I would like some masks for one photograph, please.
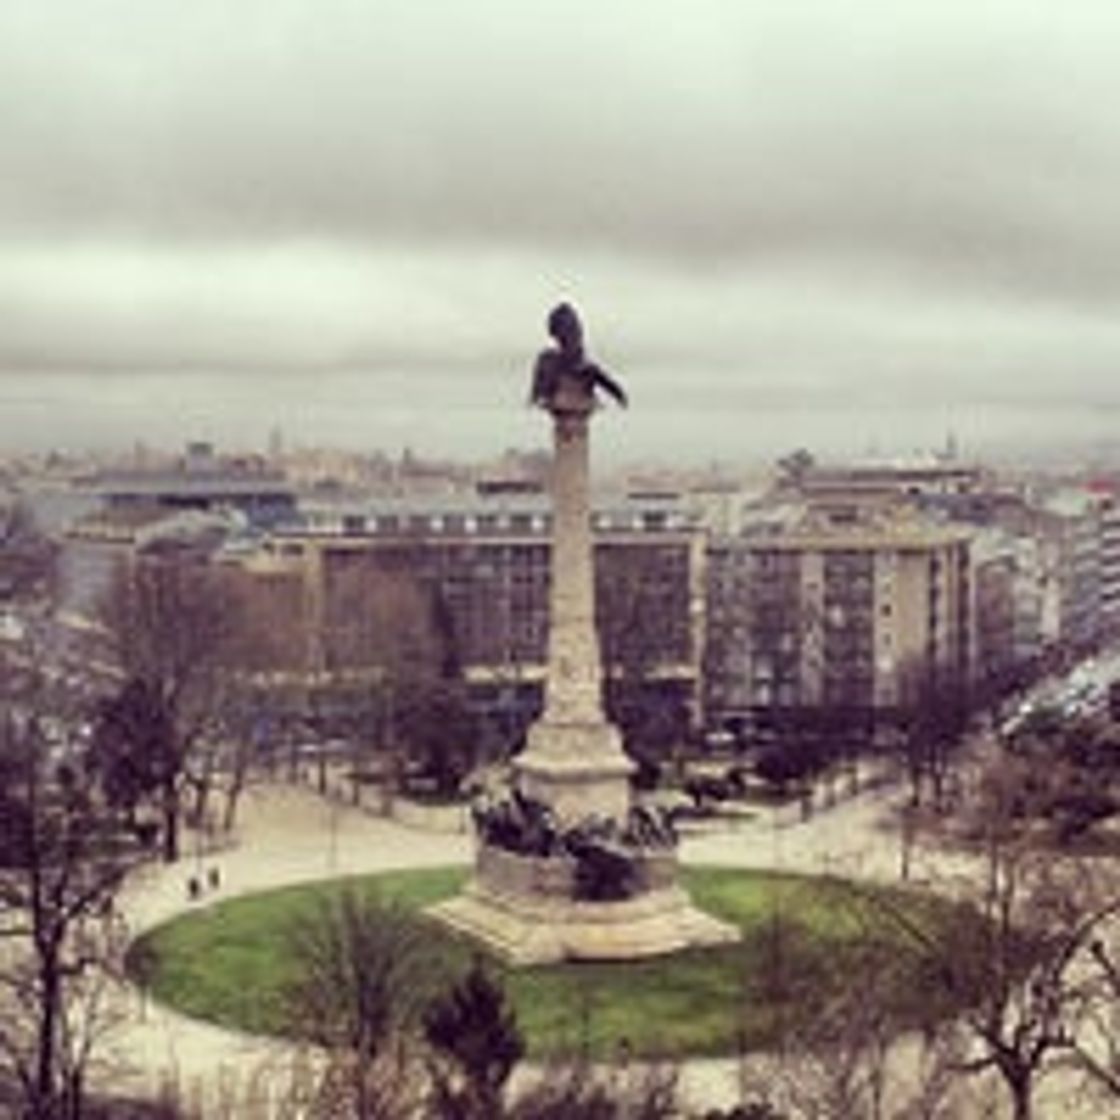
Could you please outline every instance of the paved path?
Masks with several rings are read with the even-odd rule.
[[[325,800],[306,787],[274,785],[247,790],[241,810],[236,846],[212,858],[198,859],[193,853],[176,865],[147,867],[124,894],[122,904],[131,937],[180,913],[239,895],[324,878],[399,868],[467,863],[471,850],[468,838],[411,829]],[[285,1044],[220,1028],[177,1013],[143,998],[136,990],[128,988],[115,994],[125,1021],[113,1031],[111,1063],[107,1080],[115,1089],[126,1088],[147,1096],[167,1084],[178,1084],[187,1097],[208,1104],[216,1085],[285,1059],[291,1052]],[[191,876],[202,877],[215,865],[220,870],[220,886],[193,903],[188,900],[187,883]],[[185,850],[192,851],[189,835]]]
[[[123,896],[124,911],[133,935],[182,912],[237,895],[327,877],[409,867],[467,863],[473,848],[468,836],[418,830],[327,801],[305,787],[272,785],[248,791],[243,804],[236,846],[213,859],[186,858],[177,866],[147,868]],[[700,828],[684,837],[680,852],[684,862],[833,873],[898,882],[901,864],[898,838],[889,831],[892,814],[886,794],[881,790],[846,799],[802,822],[797,806],[762,810],[730,825]],[[235,1083],[243,1084],[258,1071],[290,1066],[293,1051],[287,1044],[218,1028],[145,1001],[133,988],[122,988],[115,995],[124,1020],[115,1033],[111,1083],[147,1095],[172,1082],[189,1101],[205,1107],[208,1116],[249,1116],[245,1108],[224,1109],[215,1103]],[[683,1079],[686,1096],[709,1106],[728,1106],[737,1100],[742,1071],[735,1061],[688,1062]],[[911,861],[912,879],[935,878],[940,884],[965,871],[964,859],[919,849]],[[221,883],[195,903],[187,898],[187,879],[219,866]]]

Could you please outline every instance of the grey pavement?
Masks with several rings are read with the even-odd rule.
[[[213,855],[195,855],[187,838],[187,857],[176,866],[148,868],[132,883],[121,901],[133,936],[182,912],[243,894],[323,878],[409,867],[468,863],[473,841],[461,833],[440,833],[409,827],[322,797],[306,787],[272,784],[250,789],[245,796],[234,846]],[[250,1115],[250,1109],[229,1104],[242,1089],[268,1081],[268,1071],[291,1068],[296,1051],[289,1044],[219,1028],[154,1004],[135,989],[122,984],[114,993],[122,1021],[112,1037],[111,1084],[149,1096],[171,1083],[208,1117]],[[760,809],[737,819],[699,826],[682,838],[681,859],[686,863],[830,873],[899,882],[902,863],[890,793],[881,786],[818,811],[803,821],[797,805]],[[767,1059],[759,1058],[746,1068],[734,1060],[688,1062],[681,1077],[686,1099],[706,1107],[728,1106],[737,1100],[744,1076],[768,1078]],[[945,889],[967,872],[967,858],[921,847],[910,857],[910,880],[934,882]],[[220,869],[220,885],[193,902],[188,899],[187,878],[205,875],[213,865]],[[1074,1117],[1073,1110],[1043,1114]],[[276,1115],[275,1107],[263,1109],[263,1115]]]
[[[188,910],[200,910],[222,900],[277,887],[341,876],[410,867],[464,864],[470,859],[470,842],[467,836],[421,831],[325,799],[306,787],[274,784],[248,789],[241,808],[235,845],[207,856],[196,852],[191,834],[184,836],[185,858],[175,865],[146,867],[123,894],[122,907],[131,937]],[[222,1114],[214,1098],[228,1093],[228,1084],[255,1077],[261,1069],[279,1066],[293,1051],[286,1043],[228,1030],[188,1017],[153,1002],[135,988],[123,985],[114,993],[123,1021],[111,1034],[105,1080],[114,1090],[152,1096],[171,1083],[209,1114]],[[211,867],[219,868],[220,887],[205,890],[197,903],[188,899],[188,881],[193,875],[204,880]]]

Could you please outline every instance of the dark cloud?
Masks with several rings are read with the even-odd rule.
[[[476,0],[471,4],[286,0],[142,0],[9,0],[0,15],[0,373],[10,382],[49,375],[75,393],[83,372],[178,388],[184,418],[207,414],[193,385],[245,377],[254,388],[222,395],[246,423],[305,384],[361,386],[369,398],[420,383],[464,425],[477,411],[470,394],[504,403],[540,344],[542,312],[562,295],[584,305],[597,353],[636,385],[653,429],[682,409],[770,410],[792,422],[801,409],[836,418],[854,401],[882,420],[961,405],[1004,415],[1019,402],[1112,402],[1120,335],[1112,325],[1120,292],[1120,141],[1112,117],[1120,86],[1111,52],[1120,18],[1103,5],[953,0],[935,5],[719,0],[619,2]],[[116,430],[137,419],[122,392],[112,394]],[[324,406],[323,429],[349,430],[350,418]],[[448,426],[432,434],[471,443]]]
[[[489,3],[467,6],[306,4],[216,6],[112,5],[119,17],[98,22],[94,3],[56,20],[51,41],[46,20],[6,39],[4,140],[9,157],[0,217],[11,230],[104,228],[159,239],[411,239],[544,246],[586,244],[683,259],[884,254],[924,268],[990,269],[1003,280],[1081,254],[1115,260],[1116,231],[1107,200],[1120,166],[1110,107],[1117,91],[1091,38],[1106,29],[1064,15],[1070,43],[1020,14],[1013,28],[973,5],[939,21],[909,21],[888,4],[856,4],[840,28],[821,4],[787,5],[802,18],[774,19],[775,5],[699,4],[690,22],[673,5],[615,5],[627,18],[584,20],[581,5]]]

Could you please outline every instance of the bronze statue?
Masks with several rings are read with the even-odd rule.
[[[565,375],[577,378],[588,393],[593,395],[596,389],[603,389],[620,404],[626,407],[627,397],[621,386],[601,368],[585,359],[582,324],[574,308],[569,303],[560,303],[550,313],[548,319],[548,331],[558,344],[541,352],[538,356],[534,367],[531,402],[546,408],[550,406],[561,379]]]

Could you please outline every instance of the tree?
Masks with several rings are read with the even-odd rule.
[[[220,825],[223,832],[230,833],[235,826],[237,811],[243,794],[249,781],[253,764],[267,751],[260,724],[253,724],[244,718],[244,700],[234,708],[240,711],[240,718],[233,718],[220,746],[219,761],[224,777],[224,805]]]
[[[655,767],[686,734],[688,718],[679,687],[659,675],[664,666],[689,661],[693,639],[689,629],[688,579],[678,568],[688,563],[687,551],[682,545],[605,545],[596,554],[596,620],[605,672],[605,703],[610,718],[622,731],[627,751],[641,763]]]
[[[83,1110],[85,1071],[105,1023],[104,997],[107,974],[122,946],[116,897],[125,876],[140,856],[113,810],[101,801],[87,780],[85,751],[69,720],[59,734],[64,701],[39,672],[6,676],[7,704],[0,728],[0,953],[0,1067],[17,1083],[25,1115],[36,1120],[76,1120]]]
[[[413,1023],[430,985],[437,979],[423,950],[423,933],[405,910],[371,892],[348,886],[336,894],[325,895],[315,914],[297,925],[291,935],[299,970],[287,986],[286,999],[291,1011],[293,1029],[330,1053],[335,1084],[357,1117],[392,1116],[391,1106],[406,1077],[393,1063],[399,1053],[392,1044],[401,1041]]]
[[[1096,826],[1120,811],[1120,736],[1111,720],[1087,717],[1068,719],[1055,709],[1038,709],[1007,737],[1005,757],[1030,775],[1030,800],[1022,805],[1024,813],[1028,807],[1037,819],[1050,821],[1058,844],[1066,846],[1087,837]]]
[[[168,781],[168,770],[174,766],[174,729],[160,692],[143,678],[133,678],[126,683],[118,693],[102,701],[97,711],[91,746],[91,759],[108,803],[124,810],[130,823],[136,827],[135,813],[139,804],[165,787]]]
[[[785,795],[787,788],[791,783],[805,781],[820,769],[819,757],[811,743],[803,739],[792,744],[771,746],[760,753],[754,764],[755,773],[781,796]]]
[[[795,1028],[786,1032],[782,1052],[768,1078],[768,1104],[790,1120],[887,1120],[941,1120],[945,1115],[952,1084],[956,1039],[940,1020],[946,1009],[935,993],[914,1022],[914,1009],[899,1005],[898,992],[914,986],[904,975],[924,966],[925,947],[883,933],[876,911],[859,900],[845,916],[855,926],[849,943],[826,954],[811,951],[798,959],[796,939],[783,953],[787,970],[795,1006],[812,1010],[799,1016]]]
[[[342,570],[335,576],[327,614],[327,665],[331,672],[360,670],[366,675],[372,691],[370,709],[376,728],[375,734],[395,770],[415,769],[432,781],[440,795],[452,795],[475,760],[479,726],[468,701],[452,617],[438,591],[422,583],[409,567],[416,559],[408,554]]]
[[[137,775],[153,778],[162,824],[163,857],[170,863],[178,858],[182,798],[187,785],[195,785],[198,803],[203,803],[212,777],[213,756],[200,748],[217,734],[224,699],[229,695],[237,660],[237,642],[243,634],[241,602],[232,583],[206,562],[184,556],[150,557],[142,555],[118,566],[98,611],[110,652],[125,682],[115,710],[104,711],[101,757],[114,760],[111,770],[119,777],[127,765]],[[115,728],[122,736],[114,745],[108,741]],[[156,760],[144,756],[151,750],[159,752]],[[102,777],[113,786],[111,772]]]
[[[40,529],[30,508],[22,502],[0,502],[0,604],[25,604],[50,600],[56,591],[58,544]]]
[[[969,712],[967,690],[959,674],[950,668],[926,663],[924,659],[916,659],[900,669],[900,687],[902,694],[900,739],[911,789],[911,802],[914,807],[921,805],[924,786],[929,781],[935,807],[943,808],[946,784],[955,751],[965,731]]]
[[[141,857],[117,810],[100,797],[89,777],[92,764],[88,736],[88,682],[56,623],[58,545],[40,532],[24,506],[0,508],[0,603],[17,615],[21,624],[0,649],[0,1085],[6,1104],[32,1120],[72,1120],[85,1113],[85,1076],[109,1023],[107,988],[124,944],[115,897],[126,875]]]
[[[734,1106],[726,1111],[717,1109],[709,1110],[703,1114],[702,1120],[789,1120],[786,1116],[769,1103],[763,1100],[757,1100]]]
[[[461,782],[473,765],[478,734],[477,720],[461,684],[454,681],[413,680],[401,684],[396,694],[395,736],[408,757],[433,784],[438,796],[451,797],[457,793]]]
[[[1058,1061],[1075,1055],[1085,1012],[1100,991],[1089,981],[1094,945],[1120,914],[1120,897],[1097,865],[1061,855],[1040,845],[1029,804],[1037,789],[1029,768],[1002,757],[982,776],[974,809],[981,846],[983,879],[968,892],[969,907],[957,922],[932,928],[881,895],[873,903],[928,958],[928,991],[943,993],[962,1008],[958,1021],[968,1047],[956,1067],[960,1073],[996,1072],[1008,1095],[1015,1120],[1032,1120],[1036,1087]]]
[[[942,954],[942,983],[970,1003],[962,1018],[974,1044],[974,1055],[962,1065],[968,1073],[995,1069],[1008,1091],[1016,1120],[1031,1120],[1035,1088],[1055,1056],[1069,1052],[1085,995],[1078,971],[1097,930],[1120,906],[1117,899],[1101,907],[1087,904],[1054,871],[1022,856],[1000,856],[991,866],[991,879],[983,901],[984,935],[964,946],[951,937]]]
[[[1091,962],[1088,967],[1087,984],[1090,997],[1086,1002],[1074,1043],[1076,1064],[1084,1071],[1093,1087],[1115,1103],[1120,1101],[1120,931],[1114,921],[1109,927],[1101,929],[1090,945]]]
[[[433,1071],[439,1115],[448,1120],[491,1120],[500,1114],[502,1090],[511,1072],[524,1053],[524,1042],[517,1027],[515,1014],[505,1001],[503,990],[476,956],[470,968],[459,981],[430,1004],[423,1017],[424,1036],[439,1060]]]
[[[619,1069],[607,1074],[597,1072],[581,1061],[570,1066],[547,1068],[531,1087],[520,1094],[507,1111],[506,1120],[671,1120],[682,1115],[677,1092],[678,1071],[672,1066],[655,1065],[638,1069]]]
[[[106,970],[114,965],[121,932],[114,901],[120,884],[137,857],[112,810],[97,798],[87,778],[88,756],[81,732],[86,716],[81,695],[85,682],[66,663],[66,650],[56,639],[57,546],[37,529],[25,506],[0,508],[0,604],[16,613],[21,623],[0,649],[0,1089],[32,1120],[70,1120],[80,1114],[85,1096],[84,1075],[104,1028]]]

